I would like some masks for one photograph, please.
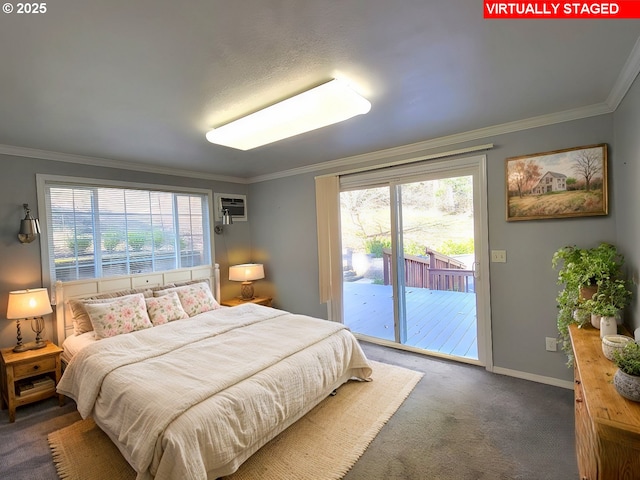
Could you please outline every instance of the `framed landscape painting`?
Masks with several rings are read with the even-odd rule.
[[[599,144],[509,158],[506,159],[506,221],[513,221],[608,215],[607,170],[607,144]]]

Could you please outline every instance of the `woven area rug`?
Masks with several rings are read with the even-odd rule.
[[[316,480],[339,480],[355,463],[380,430],[411,392],[423,374],[403,368],[373,361],[373,382],[349,382],[338,389],[337,395],[327,398],[301,419],[259,450],[242,465],[239,470],[224,480],[306,480],[312,478]],[[48,437],[58,475],[64,480],[135,480],[135,471],[129,466],[113,443],[91,420],[86,419],[52,433]]]

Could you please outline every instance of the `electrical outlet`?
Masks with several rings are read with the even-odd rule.
[[[547,337],[545,338],[546,346],[546,350],[549,351],[557,351],[557,339],[553,337]]]
[[[495,263],[505,263],[507,262],[506,255],[506,250],[492,250],[491,253],[491,261]]]

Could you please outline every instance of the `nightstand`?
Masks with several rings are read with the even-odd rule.
[[[249,300],[244,300],[240,297],[236,297],[226,300],[220,301],[221,305],[231,307],[241,305],[245,303],[252,303],[266,306],[271,308],[272,304],[272,297],[255,297]]]
[[[0,388],[0,405],[3,409],[9,407],[9,421],[14,423],[16,407],[48,398],[57,395],[56,386],[61,376],[61,360],[60,356],[63,350],[47,340],[47,345],[43,348],[17,353],[10,348],[0,350],[1,355]],[[64,395],[58,395],[60,406],[64,404]]]

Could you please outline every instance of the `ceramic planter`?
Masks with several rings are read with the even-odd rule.
[[[604,336],[609,335],[613,335],[617,334],[617,325],[615,317],[602,316],[600,319],[600,339],[604,338]]]
[[[640,402],[640,376],[634,376],[627,374],[618,368],[614,376],[614,385],[618,393],[622,396],[628,399],[636,402]]]
[[[616,324],[618,326],[622,325],[622,312],[619,310],[614,317],[603,317],[600,315],[593,313],[590,314],[591,325],[595,328],[600,329],[601,325],[601,318],[612,318]],[[601,335],[601,339],[602,337],[604,335]],[[612,332],[615,333],[617,332]]]
[[[604,356],[609,360],[612,361],[614,360],[613,356],[613,352],[618,350],[622,350],[627,343],[634,340],[632,338],[624,335],[605,335],[602,339],[602,348]]]

